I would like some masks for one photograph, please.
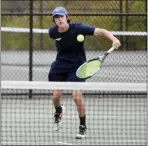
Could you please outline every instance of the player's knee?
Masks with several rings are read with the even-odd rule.
[[[53,92],[53,97],[54,99],[58,99],[62,97],[62,91],[61,90],[57,90]]]
[[[75,102],[76,102],[82,99],[82,93],[79,91],[73,91],[72,93],[72,97]]]

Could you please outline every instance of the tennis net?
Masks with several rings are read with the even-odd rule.
[[[2,81],[1,84],[2,91],[1,95],[2,99],[1,108],[1,118],[2,126],[1,124],[2,131],[1,135],[2,145],[146,145],[146,99],[147,95],[145,83],[96,83],[92,82],[82,83],[60,82],[18,81]],[[76,106],[72,98],[71,94],[72,90],[83,90],[83,94],[86,107],[86,116],[87,134],[85,139],[75,139],[75,137],[78,132],[79,123],[79,119]],[[66,107],[66,111],[63,116],[63,120],[59,131],[54,132],[53,125],[54,120],[53,118],[55,110],[53,106],[51,97],[54,90],[59,89],[63,90],[63,97],[61,101],[62,105]],[[30,96],[31,93],[31,99]]]

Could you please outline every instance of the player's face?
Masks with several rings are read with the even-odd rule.
[[[57,26],[62,27],[66,26],[67,24],[67,19],[66,15],[57,15],[53,17],[55,18],[54,19]]]

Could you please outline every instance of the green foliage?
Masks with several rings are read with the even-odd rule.
[[[87,1],[59,1],[53,2],[43,1],[43,3],[40,1],[34,1],[34,12],[40,12],[47,13],[51,14],[51,12],[54,8],[58,6],[62,6],[66,8],[71,14],[90,14],[107,13],[112,14],[120,13],[120,1],[113,0],[111,1],[91,1],[93,2]],[[120,31],[120,25],[121,17],[117,16],[68,16],[72,22],[79,22],[96,27],[104,28],[111,31]],[[1,37],[2,35],[2,49],[29,49],[29,33],[2,32]],[[142,16],[122,16],[122,31],[146,31],[146,17]],[[1,20],[1,27],[5,27],[29,28],[29,16],[2,16]],[[54,42],[49,38],[48,34],[37,34],[33,33],[33,49],[55,49]],[[107,49],[111,44],[111,42],[103,38],[95,37],[96,36],[91,36],[86,38],[85,45],[87,48],[94,49]],[[40,28],[47,29],[53,25],[52,17],[48,16],[34,16],[33,21],[33,28]],[[139,1],[129,1],[128,6],[128,13],[145,13],[145,0]],[[127,37],[129,38],[123,37],[123,42],[127,39],[129,44],[135,44],[131,48],[133,47],[134,49],[145,48],[146,41],[145,37]],[[122,1],[122,9],[123,13],[126,13],[126,1]],[[27,8],[24,12],[28,12]],[[42,3],[43,8],[40,7]]]

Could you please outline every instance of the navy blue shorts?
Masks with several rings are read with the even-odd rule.
[[[53,81],[62,82],[63,80],[63,82],[67,81],[68,82],[85,82],[85,79],[81,79],[76,76],[76,72],[72,72],[70,73],[49,73],[48,78],[49,81]]]

